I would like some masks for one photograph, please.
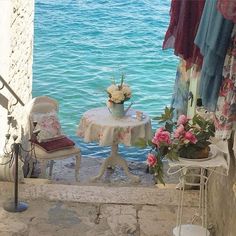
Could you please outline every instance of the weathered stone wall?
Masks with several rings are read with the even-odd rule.
[[[215,236],[236,236],[236,188],[235,190],[236,184],[236,164],[234,154],[232,150],[233,145],[231,140],[229,143],[229,148],[231,156],[230,159],[230,164],[229,175],[225,176],[217,174],[213,174],[210,179],[208,193],[209,191],[209,196],[208,200],[209,206],[209,223],[213,223],[215,234]]]
[[[33,48],[33,36],[34,4],[34,0],[11,0],[7,1],[0,1],[0,33],[1,37],[0,44],[1,53],[0,60],[0,74],[24,103],[26,103],[32,98],[32,70]],[[20,127],[22,112],[23,108],[21,104],[13,105],[17,100],[10,94],[6,88],[3,88],[0,92],[2,94],[9,99],[8,111],[11,113],[16,121],[10,131],[11,134],[17,134],[19,137],[21,133],[21,127]],[[0,129],[6,131],[7,124],[6,113],[5,109],[0,109],[0,117],[2,117],[0,124]],[[4,140],[5,132],[0,132],[0,140]],[[0,153],[2,153],[2,146],[0,146]]]

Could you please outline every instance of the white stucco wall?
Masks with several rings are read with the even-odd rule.
[[[0,0],[0,74],[25,104],[32,98],[32,72],[33,50],[33,34],[34,4],[34,0]],[[8,91],[5,87],[4,89],[0,90],[0,93],[5,95],[9,100],[8,110],[13,116],[16,121],[17,125],[10,130],[11,135],[16,133],[20,138],[21,128],[20,126],[23,107],[18,103],[17,105],[13,106],[16,100]],[[0,154],[2,151],[6,133],[8,128],[7,121],[7,111],[0,104]]]
[[[0,0],[0,75],[8,80],[9,69],[10,59],[9,54],[10,56],[10,30],[11,8],[11,2],[9,1]],[[0,105],[0,131],[1,129],[0,136],[0,153],[2,153],[3,148],[5,140],[5,135],[7,132],[7,110]],[[9,96],[7,91],[5,90],[7,89],[1,89],[0,93],[6,96]],[[0,88],[2,86],[1,82],[0,84]]]

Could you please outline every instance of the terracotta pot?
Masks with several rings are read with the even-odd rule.
[[[199,159],[208,158],[209,156],[210,149],[209,146],[204,147],[206,148],[201,149],[197,152],[196,153],[196,159]]]

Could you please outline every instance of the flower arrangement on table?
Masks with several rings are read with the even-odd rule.
[[[120,83],[118,84],[116,84],[115,80],[113,80],[113,84],[109,86],[106,90],[108,94],[108,104],[107,102],[108,107],[110,107],[114,104],[121,104],[130,99],[132,94],[130,87],[126,84],[124,82],[125,77],[124,74],[122,74]]]
[[[147,142],[140,139],[137,143],[138,146],[143,147],[150,145],[151,149],[147,157],[147,162],[151,173],[153,173],[157,181],[158,181],[164,184],[163,161],[164,158],[171,160],[178,160],[179,157],[186,158],[195,159],[200,158],[204,158],[208,157],[209,151],[209,138],[214,135],[214,131],[215,131],[213,122],[210,120],[206,120],[202,117],[196,114],[192,119],[188,119],[185,115],[180,115],[177,122],[173,121],[174,114],[173,113],[174,109],[166,107],[164,113],[159,117],[154,118],[155,120],[159,120],[159,123],[164,123],[163,127],[157,129],[152,140]]]

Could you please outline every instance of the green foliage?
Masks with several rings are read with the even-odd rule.
[[[162,113],[160,117],[156,117],[152,118],[155,120],[159,120],[159,123],[167,122],[168,121],[172,121],[173,117],[173,114],[174,108],[170,108],[166,107],[165,108],[163,115]]]
[[[139,138],[135,143],[134,145],[137,147],[142,148],[146,148],[151,142],[152,141],[148,141],[148,142],[143,138]]]

